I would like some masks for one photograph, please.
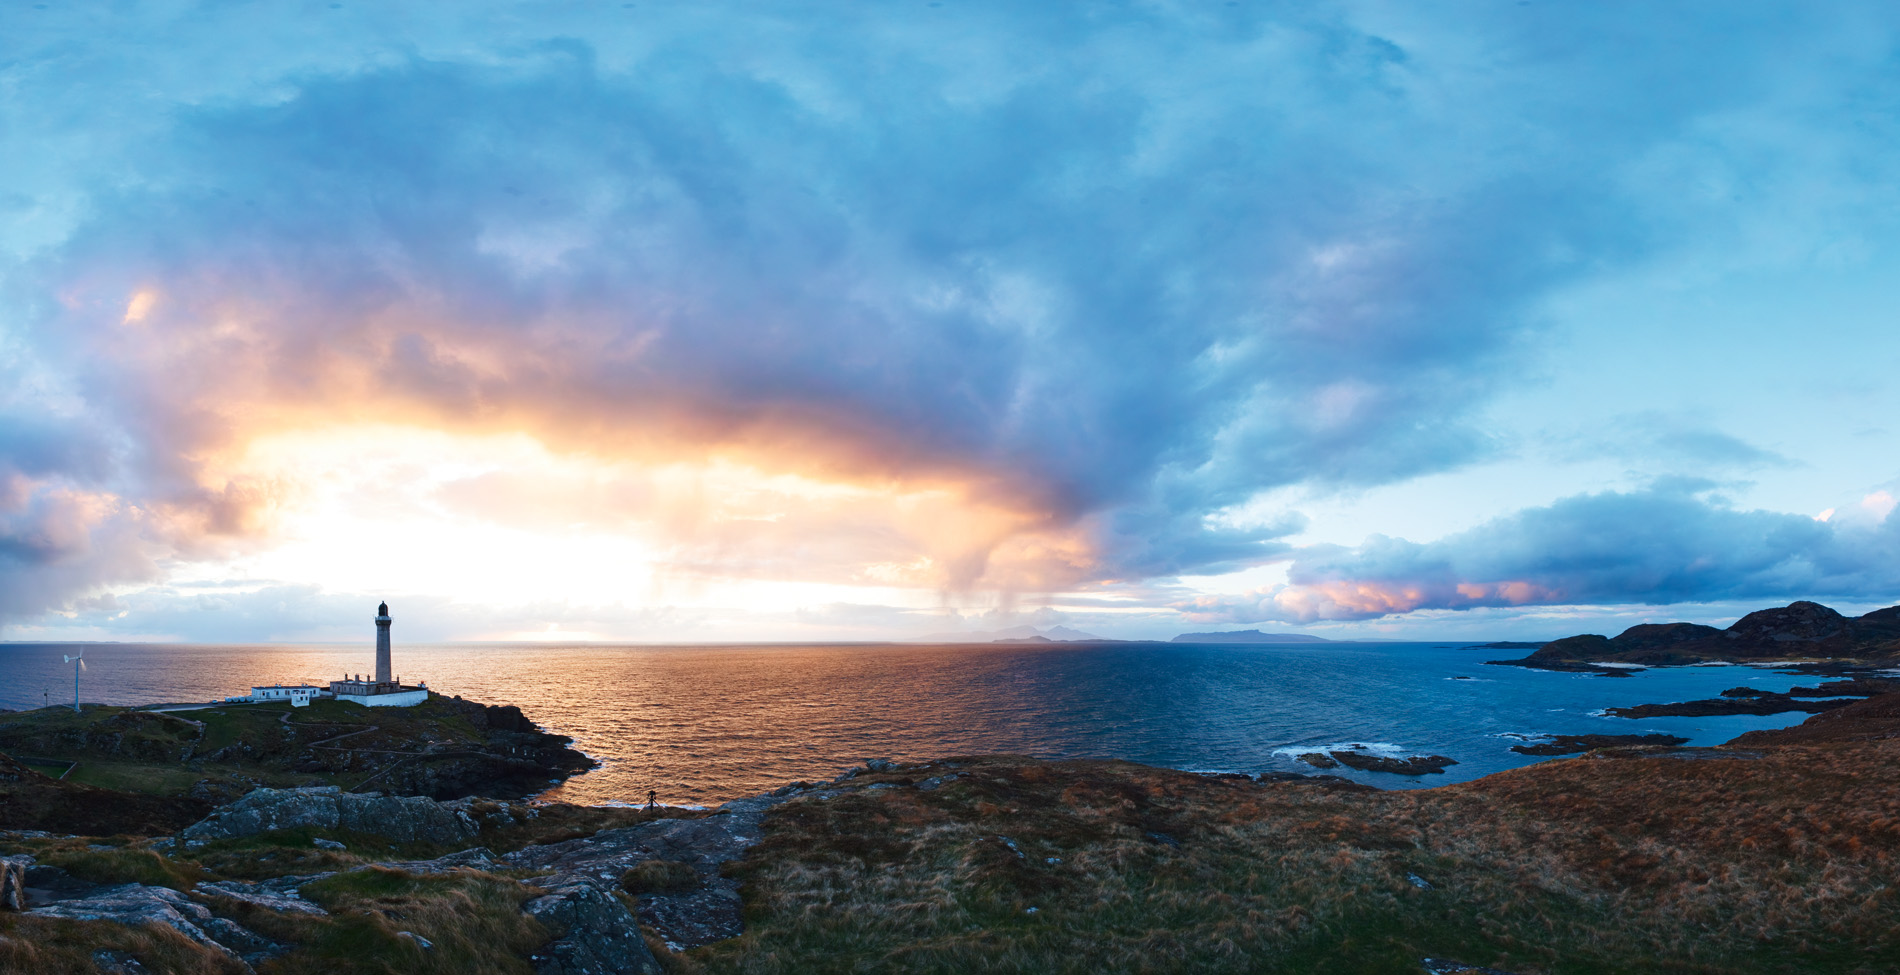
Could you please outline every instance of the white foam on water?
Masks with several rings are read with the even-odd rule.
[[[1621,662],[1599,662],[1593,661],[1588,663],[1592,666],[1614,669],[1643,669],[1649,665]]]
[[[1323,744],[1291,745],[1274,749],[1273,754],[1296,758],[1298,755],[1317,752],[1347,751],[1385,757],[1407,757],[1421,753],[1390,742],[1358,741]]]

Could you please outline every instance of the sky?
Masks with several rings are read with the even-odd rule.
[[[1809,598],[1855,613],[1900,600],[1900,8],[1889,3],[1221,2],[55,2],[0,5],[0,639],[248,642],[365,639],[375,602],[387,598],[406,640],[873,641],[1057,624],[1118,639],[1245,628],[1376,639],[1544,639],[1674,619],[1724,624],[1755,608]]]

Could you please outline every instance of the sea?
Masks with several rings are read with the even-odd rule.
[[[792,781],[827,779],[872,757],[906,761],[1000,752],[1048,758],[1110,758],[1203,772],[1313,772],[1294,758],[1299,753],[1354,748],[1389,756],[1440,754],[1458,761],[1442,774],[1408,777],[1335,768],[1334,773],[1384,788],[1432,787],[1546,760],[1514,753],[1510,747],[1545,735],[1669,733],[1711,746],[1750,730],[1798,724],[1807,714],[1626,720],[1603,715],[1606,707],[1700,699],[1740,685],[1778,692],[1814,680],[1760,666],[1729,665],[1650,669],[1619,679],[1485,664],[1529,652],[1440,643],[1229,645],[1131,644],[1026,645],[753,645],[707,646],[496,644],[398,645],[396,670],[403,681],[490,704],[514,704],[546,729],[569,736],[602,767],[550,786],[544,798],[584,803],[644,802],[650,789],[672,806],[705,806],[766,791]],[[88,644],[78,690],[82,701],[121,705],[220,700],[257,684],[323,682],[372,667],[373,647],[365,645]],[[75,644],[0,644],[0,708],[18,710],[72,703]]]

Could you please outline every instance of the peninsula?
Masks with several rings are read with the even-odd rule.
[[[1900,694],[1887,693],[1716,748],[1684,748],[1671,741],[1603,749],[1438,788],[1388,792],[1330,777],[1206,775],[1120,762],[969,756],[905,765],[882,760],[706,812],[410,796],[262,784],[239,797],[165,795],[177,756],[131,748],[116,789],[57,780],[19,761],[0,764],[0,971],[346,973],[771,973],[891,970],[1368,972],[1549,974],[1612,971],[1874,973],[1900,949],[1900,830]],[[19,741],[156,741],[128,711],[5,714]],[[278,740],[267,725],[205,722],[204,733],[242,752]],[[434,699],[418,711],[439,731],[490,713],[479,705]],[[253,711],[289,726],[305,716],[280,703]],[[128,809],[113,822],[73,814],[86,807]]]
[[[1900,665],[1900,605],[1876,610],[1858,617],[1847,617],[1824,605],[1799,600],[1787,606],[1751,612],[1725,629],[1685,622],[1635,625],[1613,638],[1595,634],[1573,636],[1546,643],[1527,657],[1490,663],[1560,671],[1602,671],[1609,667],[1672,666],[1711,662],[1784,662],[1837,671],[1883,668]]]

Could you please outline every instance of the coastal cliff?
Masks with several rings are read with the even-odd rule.
[[[1878,694],[1776,732],[1752,732],[1720,748],[1684,748],[1669,741],[1603,749],[1439,788],[1387,792],[1333,778],[1197,774],[1120,762],[970,756],[909,765],[874,759],[829,781],[799,783],[709,812],[346,794],[334,789],[259,789],[205,819],[157,834],[0,833],[0,859],[29,910],[0,911],[0,971],[47,971],[598,973],[1009,972],[1503,972],[1534,975],[1612,971],[1881,972],[1900,947],[1900,694]]]
[[[326,786],[441,799],[471,796],[520,797],[544,791],[548,782],[595,766],[566,736],[546,733],[513,706],[491,706],[438,695],[416,707],[371,709],[345,702],[319,701],[298,709],[285,704],[245,704],[163,712],[88,704],[79,713],[63,707],[0,713],[0,752],[13,757],[17,773],[31,773],[0,789],[0,829],[58,829],[82,814],[97,832],[145,832],[154,821],[180,826],[258,787]]]
[[[1870,668],[1900,665],[1900,605],[1849,618],[1818,602],[1798,601],[1786,606],[1752,612],[1725,629],[1686,622],[1634,625],[1613,638],[1589,633],[1547,642],[1526,658],[1491,663],[1564,671],[1603,671],[1603,664],[1670,666],[1716,661],[1785,661],[1827,662]]]

